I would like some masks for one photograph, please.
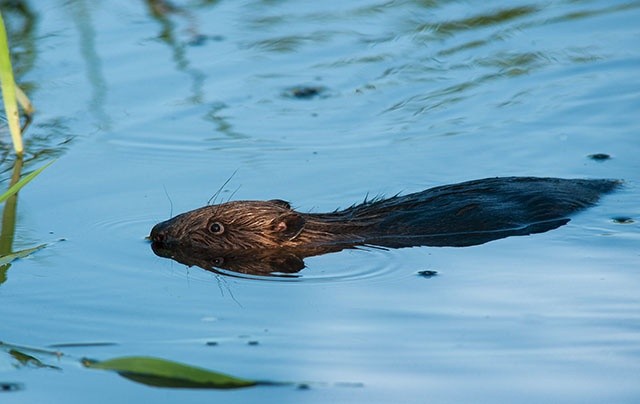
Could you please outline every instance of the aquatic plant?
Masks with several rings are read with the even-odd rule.
[[[1,194],[0,195],[0,203],[4,202],[7,199],[18,192],[19,190],[32,180],[46,168],[54,162],[52,161],[30,173],[22,178],[17,182],[11,186],[10,186],[8,190]]]
[[[26,257],[46,246],[46,244],[42,244],[34,247],[25,249],[18,251],[13,251],[13,243],[15,231],[17,204],[17,192],[28,183],[32,180],[53,162],[51,162],[20,178],[22,167],[22,158],[19,157],[15,160],[13,173],[10,182],[10,187],[4,193],[0,194],[0,203],[6,202],[2,212],[2,216],[0,231],[0,286],[6,281],[6,274],[12,262],[17,259]]]
[[[249,387],[267,383],[237,377],[185,364],[154,357],[132,357],[123,357],[102,361],[96,361],[88,359],[82,359],[82,364],[87,368],[113,371],[130,380],[144,384],[159,387],[225,389]]]
[[[17,192],[53,162],[50,162],[20,179],[22,169],[24,148],[22,138],[22,132],[29,123],[34,109],[28,98],[16,84],[14,77],[6,29],[2,15],[0,12],[0,85],[8,124],[17,158],[14,163],[14,168],[9,188],[0,195],[0,203],[7,201],[2,216],[2,226],[0,230],[0,285],[6,281],[6,273],[12,261],[16,259],[25,257],[43,248],[47,244],[42,244],[35,247],[13,252],[12,246],[15,230],[15,225],[17,198]],[[18,104],[23,108],[26,118],[24,127],[20,128],[20,115]]]
[[[30,121],[33,112],[33,108],[28,98],[16,84],[14,78],[9,49],[8,41],[4,21],[0,12],[0,81],[3,101],[15,152],[20,157],[23,153],[23,146],[20,123],[20,117],[18,107],[18,103],[21,105],[27,118],[26,124]]]
[[[61,370],[72,362],[78,362],[88,369],[94,369],[114,372],[131,381],[149,386],[171,388],[228,389],[235,389],[259,386],[303,386],[307,383],[283,382],[246,379],[191,365],[155,357],[137,356],[118,357],[102,361],[85,358],[77,358],[58,351],[54,351],[47,349],[15,345],[0,341],[0,354],[4,351],[10,355],[16,362],[13,366],[20,367],[28,366],[34,368]],[[45,357],[56,358],[55,365],[48,363]]]

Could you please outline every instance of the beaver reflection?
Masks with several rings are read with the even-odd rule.
[[[520,177],[505,177],[484,179],[437,187],[416,193],[384,199],[380,198],[329,213],[302,213],[292,210],[290,204],[282,200],[260,201],[237,201],[203,207],[177,216],[154,226],[149,237],[156,254],[190,266],[195,265],[208,270],[219,268],[247,274],[266,275],[274,273],[295,273],[304,268],[304,258],[345,249],[371,246],[397,248],[418,246],[457,247],[477,245],[507,237],[546,232],[566,224],[570,215],[596,203],[600,196],[615,189],[621,181]]]

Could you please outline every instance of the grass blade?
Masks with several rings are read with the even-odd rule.
[[[16,154],[22,155],[23,151],[23,146],[20,125],[19,113],[16,98],[15,83],[11,63],[8,42],[4,22],[0,13],[0,81],[5,110]]]
[[[47,244],[42,244],[35,247],[25,249],[5,255],[0,255],[0,266],[8,264],[17,259],[24,258],[34,253],[47,246]]]
[[[32,180],[45,169],[52,164],[56,160],[54,160],[37,169],[24,177],[22,179],[12,186],[5,192],[0,196],[0,203],[3,202],[11,196],[16,193],[24,186]]]

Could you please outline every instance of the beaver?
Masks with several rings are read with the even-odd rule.
[[[560,227],[570,221],[569,216],[596,203],[601,195],[611,192],[621,184],[620,180],[598,179],[572,179],[525,177],[495,177],[430,188],[420,192],[388,198],[374,198],[348,208],[327,213],[303,213],[293,210],[288,202],[281,200],[255,201],[234,201],[202,207],[176,216],[154,226],[149,237],[155,254],[191,265],[206,267],[223,267],[223,263],[240,262],[246,267],[253,257],[261,257],[262,262],[275,263],[259,273],[270,272],[284,263],[289,263],[284,272],[295,272],[303,268],[302,258],[348,248],[371,247],[396,248],[420,246],[461,247],[477,245],[501,238],[541,233]]]

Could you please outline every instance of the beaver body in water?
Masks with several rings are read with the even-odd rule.
[[[610,192],[619,185],[620,181],[604,180],[521,177],[490,178],[431,188],[424,191],[385,199],[379,198],[329,213],[301,213],[292,209],[289,203],[281,200],[259,201],[235,201],[204,207],[178,215],[153,227],[150,238],[155,253],[191,265],[220,266],[231,259],[272,256],[277,251],[279,256],[303,257],[364,246],[395,248],[418,246],[448,246],[459,247],[477,245],[505,237],[545,232],[567,224],[570,215],[596,203],[601,195]]]

